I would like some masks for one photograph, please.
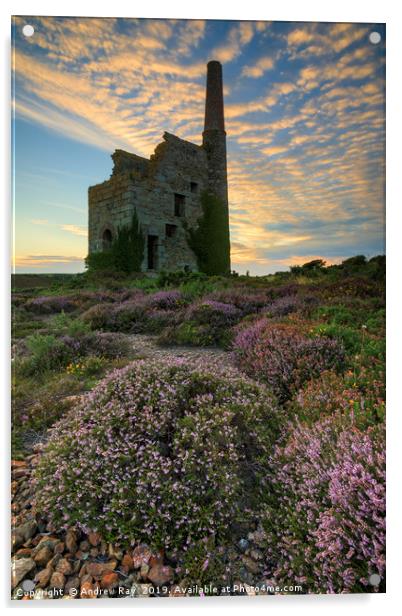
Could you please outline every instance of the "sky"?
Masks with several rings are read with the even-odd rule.
[[[87,188],[108,179],[112,170],[111,152],[120,148],[149,158],[166,131],[201,145],[204,115],[206,62],[219,59],[223,66],[227,145],[232,269],[257,275],[272,273],[320,257],[330,264],[360,253],[369,257],[384,253],[385,183],[385,25],[379,24],[295,22],[31,17],[13,18],[13,156],[14,258],[15,272],[83,272],[87,246]],[[21,29],[28,23],[34,27],[33,37],[24,36]],[[379,33],[380,42],[372,43],[371,33]]]

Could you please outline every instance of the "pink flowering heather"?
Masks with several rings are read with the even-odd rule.
[[[343,365],[344,353],[342,345],[337,341],[319,337],[309,338],[303,335],[293,326],[278,324],[273,324],[267,319],[260,319],[248,327],[240,329],[233,342],[234,357],[238,366],[250,376],[267,383],[278,398],[283,401],[289,398],[295,390],[299,389],[304,382],[319,374],[325,369],[334,368],[339,368]]]
[[[292,295],[290,296],[286,296],[280,297],[276,299],[271,303],[264,308],[263,312],[267,314],[267,316],[278,317],[286,316],[291,313],[295,312],[301,308],[303,304],[300,298],[296,295]]]
[[[212,535],[219,536],[225,535],[233,521],[244,518],[244,509],[261,499],[260,481],[264,461],[271,452],[281,426],[280,413],[265,387],[218,370],[214,375],[205,369],[190,370],[183,362],[158,363],[139,361],[109,375],[71,412],[53,428],[49,441],[36,473],[37,508],[48,515],[51,521],[59,527],[65,525],[65,516],[69,515],[69,525],[74,524],[86,530],[97,530],[108,540],[127,544],[143,540],[156,546],[177,549]]]
[[[24,306],[26,310],[35,314],[52,314],[62,312],[70,312],[76,310],[79,304],[73,297],[67,296],[41,296],[28,300]]]
[[[200,300],[189,306],[186,313],[186,319],[202,324],[216,325],[223,326],[228,326],[233,324],[239,320],[241,316],[240,310],[233,305],[208,299],[204,300]]]
[[[233,305],[239,310],[240,310],[243,316],[259,312],[268,302],[268,296],[264,293],[259,291],[253,293],[248,290],[235,288],[233,289],[225,289],[220,291],[216,291],[208,295],[205,299]]]
[[[160,291],[151,295],[147,299],[147,304],[152,308],[163,310],[173,310],[181,307],[185,302],[183,296],[181,292],[177,290],[171,290],[169,291]]]
[[[314,593],[370,592],[376,589],[368,584],[371,574],[378,574],[384,582],[385,568],[385,449],[383,425],[361,432],[349,420],[336,414],[309,426],[298,424],[291,430],[285,445],[276,447],[274,455],[269,465],[270,493],[270,504],[267,508],[263,523],[268,534],[267,573],[280,584],[292,581],[302,583],[306,591]]]

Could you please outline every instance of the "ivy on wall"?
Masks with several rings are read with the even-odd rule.
[[[199,270],[209,275],[220,275],[230,273],[230,244],[228,218],[227,210],[223,202],[216,196],[204,190],[201,194],[201,200],[202,214],[197,223],[197,227],[193,229],[185,226],[188,244],[195,254],[197,259]]]
[[[127,273],[140,272],[143,259],[145,246],[145,239],[141,229],[136,211],[134,211],[131,224],[119,227],[116,238],[112,242],[110,249],[102,252],[89,254],[86,258],[85,262],[89,270],[102,270],[111,269]]]

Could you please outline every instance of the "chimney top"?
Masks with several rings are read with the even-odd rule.
[[[205,110],[205,116],[204,131],[211,130],[216,130],[225,131],[224,120],[223,88],[222,77],[222,66],[220,62],[215,60],[210,60],[207,65],[206,99]]]

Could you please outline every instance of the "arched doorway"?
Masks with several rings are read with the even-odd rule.
[[[113,239],[111,230],[109,229],[105,229],[102,235],[103,250],[105,251],[110,250],[112,243],[112,239]]]

